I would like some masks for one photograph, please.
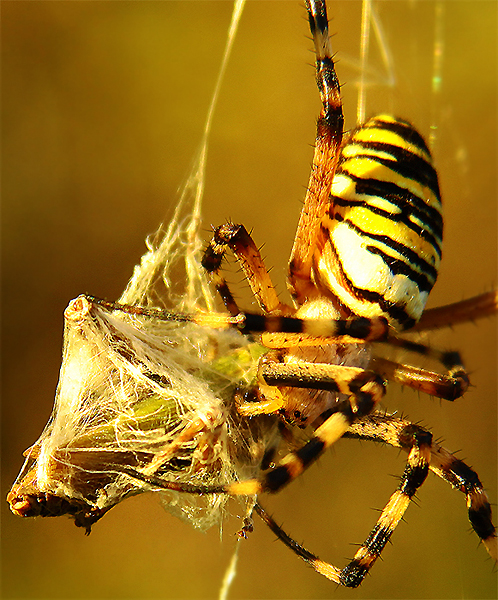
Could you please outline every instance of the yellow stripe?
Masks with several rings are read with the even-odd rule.
[[[357,193],[355,182],[346,174],[340,173],[334,179],[331,190],[331,194],[344,200],[359,201],[365,202],[366,206],[361,207],[353,206],[343,206],[335,205],[334,210],[345,217],[349,216],[350,212],[361,208],[368,212],[368,216],[372,219],[377,218],[388,218],[393,228],[407,227],[398,221],[393,221],[387,216],[377,215],[370,209],[379,209],[394,216],[399,215],[403,212],[402,207],[380,196],[367,193]],[[412,213],[408,213],[407,216],[412,223],[429,232],[437,239],[440,238],[433,229],[431,220],[427,215],[423,215],[423,219]],[[426,203],[424,198],[421,203]],[[431,191],[427,189],[429,195]]]
[[[364,155],[391,160],[393,159],[393,155],[387,151],[383,151],[373,148],[368,148],[356,143],[356,135],[352,141],[347,144],[343,149],[341,153],[343,157],[348,159],[357,157],[359,155]]]
[[[261,483],[257,480],[253,479],[240,482],[233,483],[227,486],[227,493],[234,495],[256,495],[262,492],[262,488]]]
[[[393,318],[383,311],[377,302],[372,302],[357,297],[350,289],[346,282],[342,280],[340,273],[336,266],[337,259],[332,249],[331,242],[337,247],[337,253],[346,275],[356,287],[377,292],[387,300],[403,305],[408,316],[417,320],[421,317],[429,293],[420,293],[417,285],[405,276],[399,275],[393,276],[385,263],[380,256],[375,256],[364,250],[361,245],[364,241],[360,236],[346,227],[336,227],[320,252],[315,255],[316,263],[315,272],[320,273],[320,283],[329,290],[356,314],[368,318],[384,316],[394,325]],[[340,240],[339,232],[346,230],[347,236],[342,236]],[[349,234],[353,239],[349,241]]]
[[[402,518],[410,502],[410,498],[405,494],[398,490],[393,493],[388,503],[382,512],[377,524],[382,527],[387,529],[394,530],[397,525]]]
[[[390,532],[394,530],[403,516],[411,500],[400,491],[396,491],[391,497],[388,503],[382,512],[381,516],[377,522],[376,527],[379,527]],[[353,560],[357,561],[363,566],[370,567],[379,556],[371,552],[367,546],[362,546],[356,553]]]
[[[346,432],[349,427],[349,422],[342,413],[335,413],[324,422],[315,432],[315,437],[319,438],[327,447],[331,446],[336,441]]]
[[[325,562],[319,559],[314,559],[316,560],[311,561],[311,564],[316,571],[320,574],[324,575],[328,579],[338,584],[342,584],[340,577],[341,570],[328,563]]]
[[[285,456],[279,464],[279,466],[284,466],[292,479],[296,478],[304,471],[304,467],[302,461],[295,454],[289,454]]]

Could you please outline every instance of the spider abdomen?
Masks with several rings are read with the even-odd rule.
[[[342,149],[337,170],[332,185],[329,207],[321,222],[315,254],[313,271],[314,279],[325,295],[335,298],[352,313],[366,317],[385,316],[395,329],[407,329],[420,319],[430,291],[435,283],[441,257],[442,233],[441,201],[437,177],[429,150],[420,134],[407,122],[385,115],[372,118],[354,131]]]

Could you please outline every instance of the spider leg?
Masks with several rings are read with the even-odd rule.
[[[401,338],[390,336],[386,343],[420,355],[428,357],[438,362],[447,369],[446,375],[398,363],[382,358],[375,358],[372,366],[388,379],[437,397],[452,401],[463,395],[469,386],[469,379],[462,362],[460,355],[457,351],[442,351],[424,344]]]
[[[225,280],[220,273],[221,264],[228,248],[232,251],[240,264],[253,293],[264,313],[272,313],[276,311],[289,312],[290,308],[280,302],[268,272],[265,266],[259,250],[244,226],[228,223],[215,229],[213,238],[203,254],[202,265],[211,276],[216,288],[229,312],[234,316],[240,312]]]
[[[254,509],[263,521],[280,540],[290,549],[318,572],[337,584],[342,584],[341,577],[341,569],[323,561],[315,555],[299,544],[285,532],[263,508],[259,503],[256,503]]]
[[[470,523],[493,559],[497,561],[497,543],[496,530],[491,520],[491,509],[487,496],[475,471],[432,440],[432,434],[424,428],[405,420],[385,415],[369,415],[357,420],[344,435],[345,437],[382,442],[403,449],[409,453],[408,462],[398,489],[391,497],[372,531],[351,562],[342,570],[320,559],[292,539],[266,512],[258,503],[255,507],[256,512],[281,541],[319,573],[336,583],[350,587],[358,587],[381,553],[407,508],[411,499],[425,480],[429,468],[441,478],[466,495]]]
[[[396,527],[402,518],[411,500],[425,480],[429,469],[432,436],[429,431],[415,429],[407,434],[410,447],[407,464],[397,490],[392,495],[367,539],[359,549],[352,560],[341,572],[341,583],[349,587],[357,587],[363,580],[375,562],[390,539]]]
[[[469,386],[469,379],[467,374],[460,364],[459,360],[453,363],[449,363],[447,374],[444,374],[402,364],[382,358],[375,358],[372,362],[372,367],[380,373],[387,379],[397,382],[404,386],[410,387],[426,393],[429,395],[447,400],[452,401],[462,396]],[[451,353],[457,355],[457,353]]]
[[[426,310],[423,314],[420,320],[410,331],[425,331],[433,329],[451,326],[460,323],[471,321],[494,314],[498,311],[498,290],[493,290],[465,300],[440,307]]]
[[[291,538],[257,502],[254,507],[256,512],[281,541],[319,573],[336,583],[349,587],[359,586],[381,553],[404,514],[411,500],[425,480],[429,469],[451,485],[466,494],[469,520],[493,559],[497,561],[497,543],[496,530],[491,519],[491,507],[482,485],[475,471],[432,440],[432,434],[424,428],[406,420],[387,415],[366,415],[356,419],[344,433],[344,437],[385,443],[408,451],[408,461],[398,489],[392,495],[371,533],[347,566],[340,569],[320,559]],[[164,481],[158,478],[144,476],[135,470],[128,469],[128,474],[159,488],[199,494],[209,493],[256,494],[260,489],[246,490],[242,492],[240,486],[247,482],[225,486],[197,486]],[[310,442],[293,455],[303,455],[303,449],[308,447]]]
[[[393,493],[370,534],[347,566],[341,569],[323,561],[290,538],[259,505],[255,505],[255,510],[264,521],[277,536],[283,542],[301,558],[321,574],[333,581],[347,587],[356,587],[360,585],[390,539],[394,530],[402,518],[412,498],[425,480],[428,473],[432,440],[432,435],[427,431],[420,428],[413,428],[411,432],[405,431],[406,442],[409,446],[409,452],[408,461],[398,489]]]
[[[430,447],[430,470],[440,477],[454,488],[465,493],[469,519],[475,532],[479,537],[494,560],[498,561],[497,541],[496,530],[492,522],[492,511],[486,494],[477,474],[474,470],[443,447],[433,441]],[[413,446],[412,440],[414,435],[424,435],[428,433],[426,429],[407,420],[388,415],[369,415],[355,421],[344,435],[344,437],[385,443],[404,450],[410,452]]]
[[[469,519],[474,530],[482,541],[488,552],[495,562],[498,562],[497,532],[492,522],[492,511],[486,494],[476,472],[462,461],[456,458],[452,453],[440,446],[435,446],[431,452],[431,470],[454,487],[465,493],[466,497]]]
[[[233,315],[211,312],[201,312],[193,314],[183,313],[174,313],[164,309],[119,303],[88,295],[81,295],[71,302],[68,308],[71,312],[91,311],[95,307],[108,311],[114,310],[134,315],[166,321],[195,323],[201,326],[216,329],[236,328],[243,333],[256,333],[279,332],[275,335],[285,334],[283,345],[278,347],[287,347],[294,346],[302,340],[312,345],[320,345],[327,342],[327,337],[332,344],[338,340],[332,338],[343,338],[348,341],[382,341],[388,338],[388,323],[384,317],[370,319],[362,317],[355,317],[348,319],[302,319],[298,317],[293,317],[274,315],[264,315],[250,312]],[[313,338],[310,343],[309,338]]]
[[[316,79],[322,103],[322,109],[318,119],[315,148],[310,178],[305,199],[298,226],[289,264],[289,287],[295,298],[303,298],[315,292],[314,286],[310,280],[314,250],[320,223],[330,202],[330,191],[338,160],[342,139],[344,122],[339,82],[335,71],[329,35],[325,2],[321,0],[311,2],[307,0],[306,6],[316,54]]]
[[[268,385],[287,386],[334,391],[350,396],[347,400],[339,402],[321,415],[322,424],[317,427],[309,441],[297,450],[289,453],[271,470],[258,479],[252,479],[231,484],[227,489],[229,494],[242,495],[258,494],[265,491],[276,492],[306,470],[322,453],[339,439],[355,420],[373,411],[385,394],[384,381],[376,373],[358,368],[316,363],[299,365],[289,365],[276,362],[267,364],[262,363],[260,374]]]

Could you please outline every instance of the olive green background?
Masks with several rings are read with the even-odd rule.
[[[3,375],[2,498],[22,465],[22,451],[37,439],[50,414],[60,363],[63,309],[81,291],[117,299],[145,247],[144,240],[171,211],[198,146],[222,54],[231,11],[230,2],[2,2],[3,203]],[[446,210],[443,264],[429,305],[449,303],[491,289],[496,282],[496,230],[497,2],[466,1],[384,2],[377,6],[396,70],[396,85],[390,89],[378,85],[369,90],[367,113],[388,110],[409,119],[426,135],[432,122],[438,126],[435,153]],[[252,229],[281,292],[285,291],[285,269],[306,184],[319,105],[303,6],[294,2],[248,2],[217,108],[209,150],[204,211],[205,231],[229,218]],[[66,519],[19,520],[2,504],[3,598],[35,599],[214,598],[232,552],[238,523],[229,520],[221,543],[218,530],[202,534],[165,512],[153,495],[126,500],[96,525],[88,539]],[[468,525],[464,496],[431,475],[380,561],[360,590],[340,590],[300,562],[256,519],[254,532],[243,544],[231,598],[497,598],[496,572]],[[367,535],[396,484],[406,457],[388,448],[343,439],[311,470],[278,495],[263,502],[294,537],[323,558],[341,567]],[[391,386],[384,406],[423,423],[478,471],[494,503],[497,498],[496,455],[496,319],[488,319],[429,336],[432,343],[462,350],[474,387],[453,405]],[[360,2],[330,2],[331,28],[343,90],[347,127],[355,124],[357,74],[349,59],[358,56]],[[442,8],[443,71],[441,95],[431,94],[436,6]],[[242,279],[233,266],[227,277],[236,287]],[[239,284],[245,307],[251,306],[244,282]],[[371,61],[380,69],[379,54],[374,44]]]

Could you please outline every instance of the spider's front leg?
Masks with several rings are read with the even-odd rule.
[[[300,303],[306,298],[313,297],[317,291],[312,281],[313,256],[317,247],[320,225],[325,213],[330,206],[330,191],[338,163],[343,134],[344,121],[339,81],[335,70],[332,49],[330,41],[325,0],[306,0],[309,24],[314,43],[316,58],[316,80],[322,104],[322,108],[317,123],[316,140],[311,172],[306,194],[298,225],[289,263],[289,288],[295,299]]]
[[[267,313],[281,312],[287,313],[291,310],[280,301],[274,287],[259,250],[244,226],[231,223],[227,223],[216,228],[211,241],[205,251],[202,260],[202,265],[209,274],[228,311],[234,316],[241,313],[226,281],[220,273],[221,264],[227,250],[231,250],[239,263],[254,295],[263,311]]]

